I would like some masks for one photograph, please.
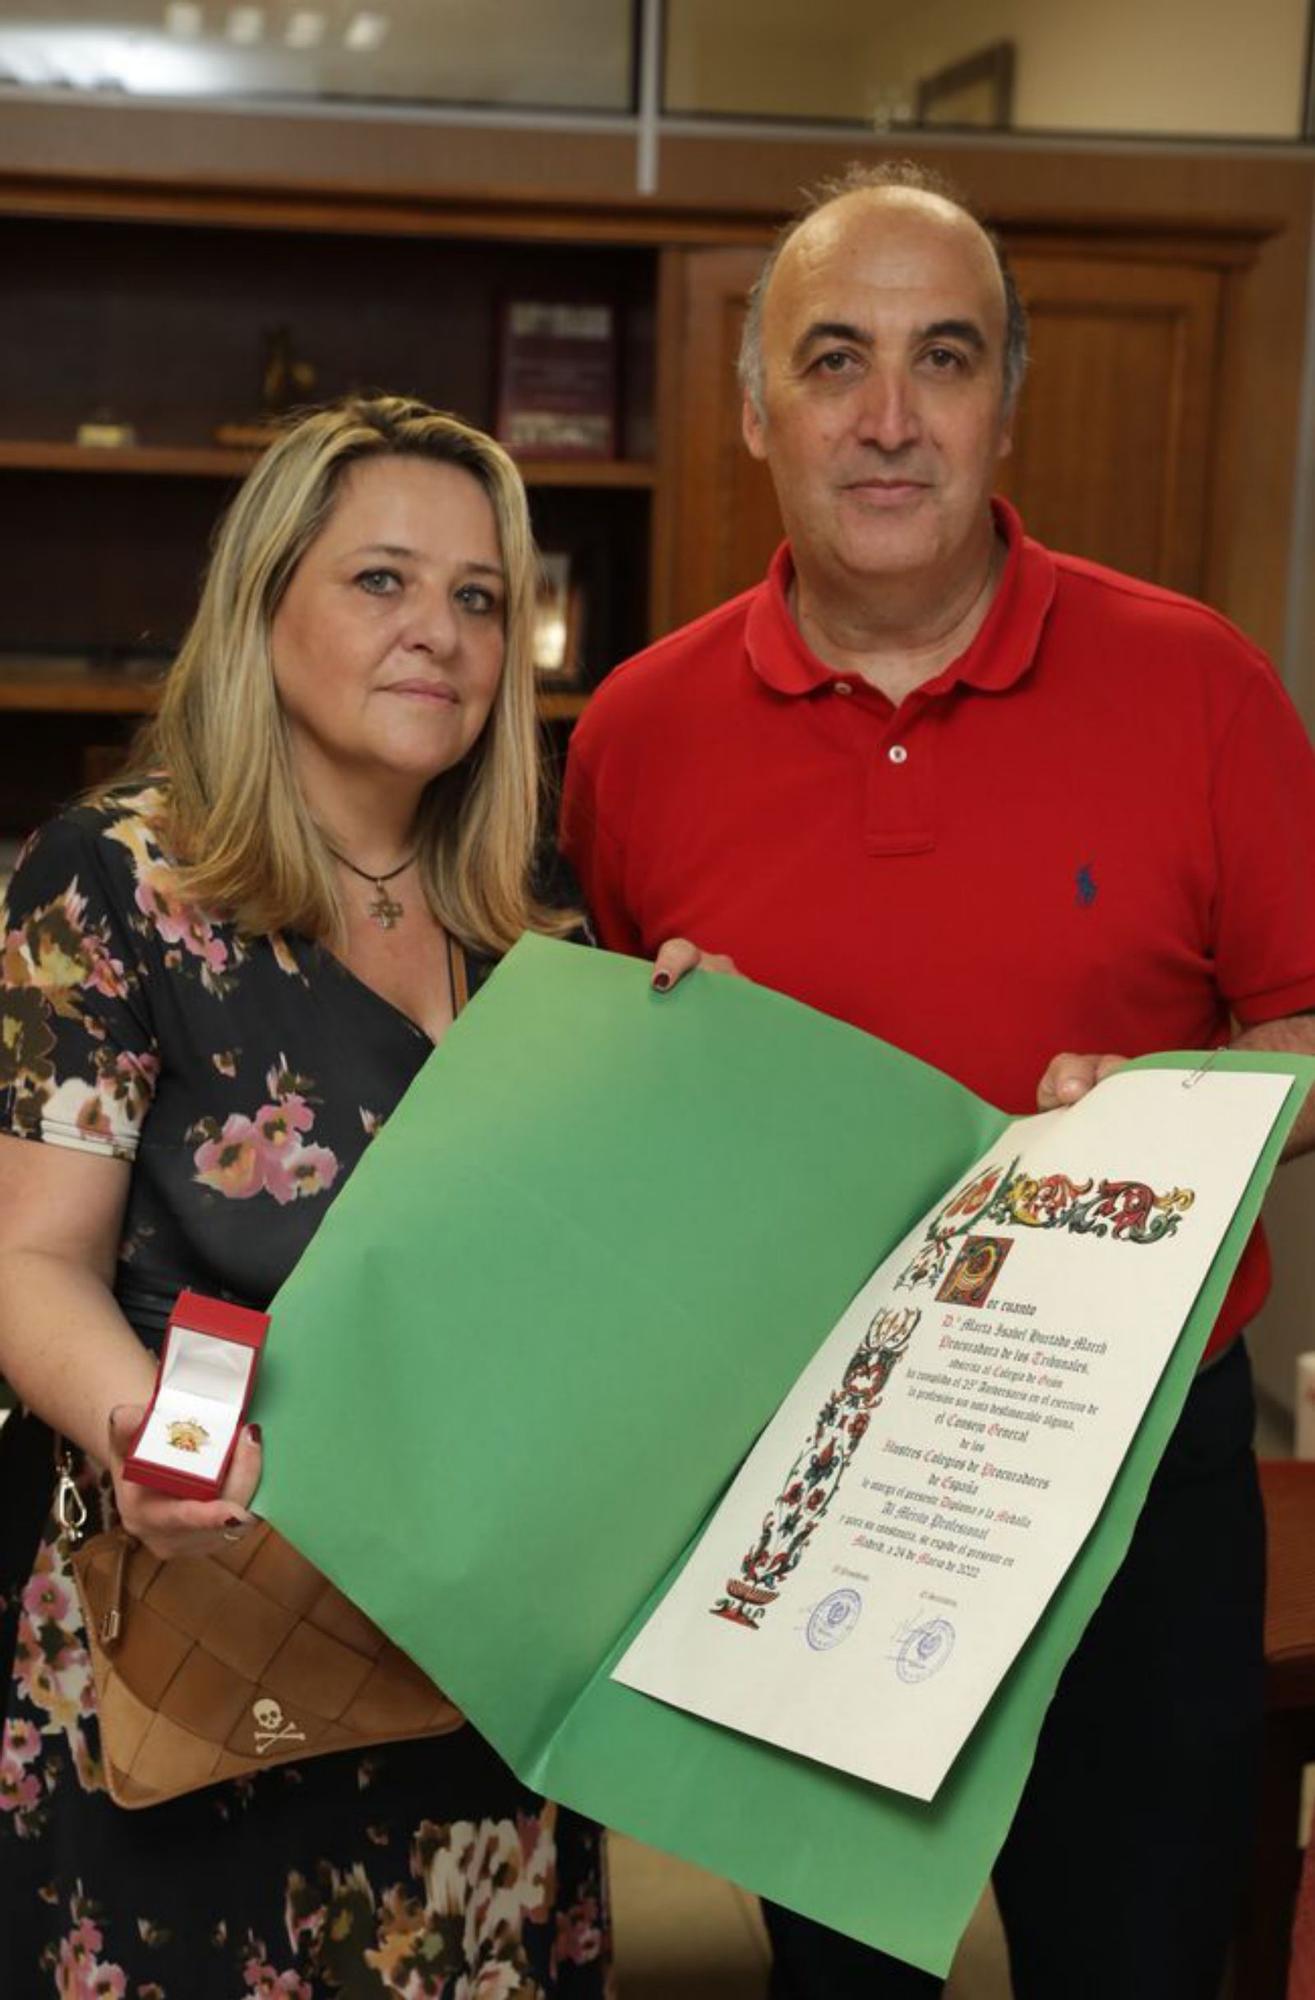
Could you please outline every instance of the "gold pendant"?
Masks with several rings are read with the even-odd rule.
[[[378,893],[368,906],[368,913],[372,920],[383,930],[391,930],[404,914],[404,907],[395,899],[389,896],[386,886],[381,882],[377,884]]]

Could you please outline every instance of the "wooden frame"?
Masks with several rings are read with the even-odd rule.
[[[978,130],[1006,131],[1012,126],[1017,45],[1008,39],[997,41],[921,79],[916,84],[915,113],[917,126],[947,126]],[[987,116],[976,115],[978,102],[985,109]]]
[[[533,626],[532,651],[535,670],[542,687],[555,689],[578,688],[583,684],[584,589],[568,551],[540,551],[540,580]]]

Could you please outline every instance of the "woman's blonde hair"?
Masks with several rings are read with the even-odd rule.
[[[414,399],[354,396],[303,415],[275,440],[247,478],[219,527],[199,607],[133,760],[138,770],[163,772],[168,780],[165,836],[179,862],[179,894],[234,919],[249,935],[291,930],[325,941],[342,940],[343,912],[333,860],[297,784],[288,730],[276,693],[271,650],[271,624],[296,567],[329,518],[349,468],[371,458],[418,457],[461,467],[479,482],[494,511],[505,579],[505,653],[498,691],[480,738],[460,762],[431,781],[422,798],[417,825],[420,875],[431,911],[453,935],[475,948],[503,952],[528,928],[562,933],[575,915],[539,906],[530,888],[541,804],[531,634],[537,571],[524,488],[509,455],[485,434]]]

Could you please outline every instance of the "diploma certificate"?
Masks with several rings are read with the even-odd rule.
[[[1015,1122],[881,1264],[835,1326],[750,1454],[684,1571],[614,1671],[627,1686],[920,1799],[931,1798],[1091,1529],[1286,1095],[1288,1077],[1127,1069],[1110,1078],[1074,1107]]]

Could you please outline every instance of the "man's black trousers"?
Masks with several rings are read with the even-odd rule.
[[[1196,1379],[1152,1486],[1126,1558],[1061,1679],[1013,1826],[994,1870],[995,1888],[1009,1942],[1015,2000],[1216,2000],[1252,1836],[1262,1695],[1264,1527],[1251,1443],[1254,1415],[1249,1364],[1242,1341]],[[942,1991],[940,1981],[779,1907],[764,1906],[774,1949],[773,2000],[926,2000]]]

